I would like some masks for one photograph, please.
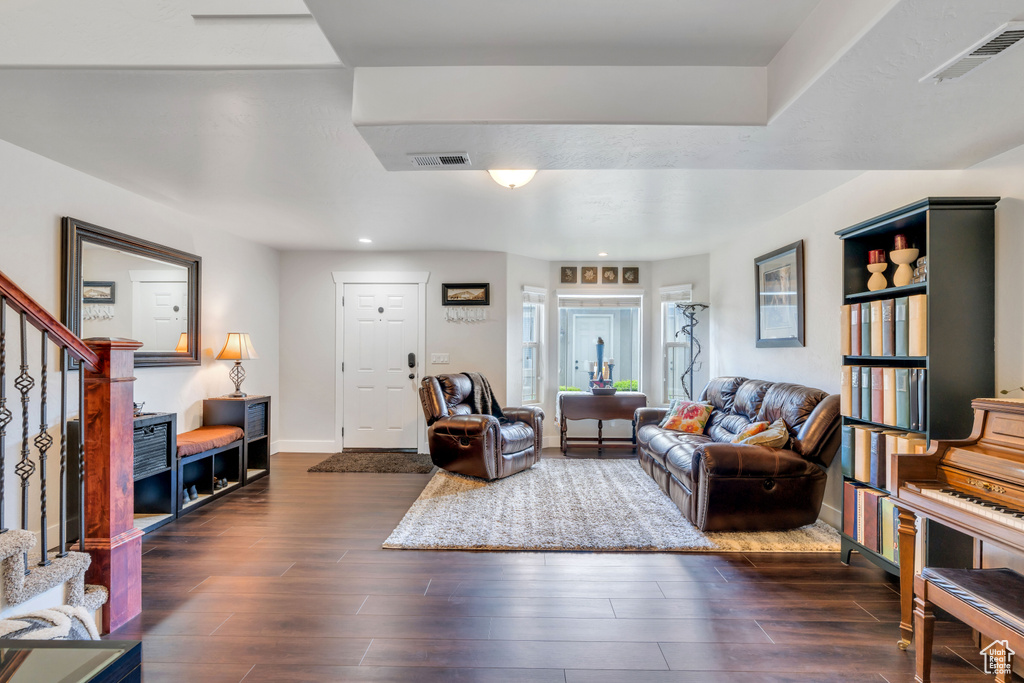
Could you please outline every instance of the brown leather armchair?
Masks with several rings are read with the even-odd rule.
[[[503,408],[502,412],[510,422],[504,425],[491,415],[473,414],[467,401],[472,394],[473,387],[469,378],[462,373],[424,377],[421,383],[420,396],[429,429],[428,438],[431,459],[436,466],[451,472],[476,477],[490,481],[508,476],[529,468],[539,460],[541,454],[544,411],[536,407]]]

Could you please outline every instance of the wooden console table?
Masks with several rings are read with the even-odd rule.
[[[636,438],[635,423],[631,438],[621,437],[603,437],[603,421],[619,419],[633,421],[635,410],[647,406],[647,396],[639,392],[619,392],[610,396],[597,396],[583,392],[560,392],[557,398],[560,427],[560,444],[563,455],[570,444],[581,446],[603,448],[630,448],[635,450]],[[596,440],[592,437],[567,437],[567,424],[569,420],[582,420],[595,418],[598,422],[598,433]]]

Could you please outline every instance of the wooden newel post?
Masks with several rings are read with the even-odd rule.
[[[93,558],[86,577],[87,583],[102,585],[109,590],[109,600],[103,611],[103,631],[108,634],[141,613],[141,530],[134,528],[133,438],[134,352],[143,345],[133,340],[113,338],[84,340],[100,360],[98,371],[84,370],[85,392],[85,548]]]

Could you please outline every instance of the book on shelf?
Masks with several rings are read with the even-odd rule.
[[[850,318],[850,355],[858,356],[861,355],[860,304],[852,304],[848,306]]]
[[[915,434],[907,434],[905,435],[896,437],[896,453],[901,454],[923,454],[926,450],[926,440],[923,436]]]
[[[884,400],[883,377],[883,369],[879,367],[873,367],[870,369],[871,377],[871,421],[878,423],[884,423]]]
[[[854,427],[851,425],[843,425],[841,429],[841,459],[842,471],[845,477],[853,478],[854,468]]]
[[[857,492],[865,485],[851,481],[845,481],[843,495],[843,533],[853,539],[857,539]]]
[[[841,354],[845,356],[852,355],[851,324],[851,305],[847,304],[842,306],[841,311]]]
[[[898,518],[893,501],[887,496],[880,499],[879,519],[880,523],[880,554],[886,559],[894,563],[898,563]]]
[[[861,399],[860,382],[861,374],[859,366],[851,366],[851,372],[850,385],[851,389],[850,416],[856,418],[860,418],[860,404]]]
[[[842,416],[851,417],[852,381],[852,366],[844,366],[841,368],[840,389],[840,412]]]
[[[922,431],[926,430],[927,425],[926,404],[927,397],[926,374],[926,369],[910,369],[910,417],[911,429]]]
[[[882,305],[881,301],[874,301],[870,303],[871,313],[871,345],[870,356],[881,356],[883,344],[882,327]]]
[[[862,482],[869,482],[871,478],[872,458],[872,433],[883,431],[879,427],[855,426],[853,441],[853,477]]]
[[[883,368],[883,419],[881,422],[888,425],[896,425],[896,419],[895,368]]]
[[[870,302],[860,304],[860,321],[861,341],[860,346],[862,355],[871,355],[871,306]]]
[[[909,305],[907,296],[894,299],[894,322],[895,356],[907,356],[909,347],[908,307]]]
[[[872,489],[862,489],[863,503],[863,525],[862,542],[864,546],[875,552],[880,552],[880,500],[888,496],[883,492]]]
[[[905,429],[911,429],[910,415],[909,380],[909,369],[905,368],[895,368],[895,375],[896,420],[895,426]]]
[[[882,346],[881,355],[886,356],[895,356],[895,336],[893,315],[894,315],[894,299],[885,299],[880,302],[882,322],[881,327]]]
[[[885,488],[887,484],[887,478],[886,474],[888,457],[886,449],[886,439],[884,431],[881,430],[871,431],[870,440],[869,483],[873,486],[880,488]]]
[[[898,453],[897,438],[906,437],[907,433],[896,430],[885,430],[881,433],[885,443],[886,461],[886,465],[885,480],[882,487],[889,491],[893,491],[895,487],[895,483],[892,479],[893,471],[888,467],[891,454]]]
[[[856,528],[856,533],[855,540],[863,546],[865,537],[865,493],[869,490],[866,486],[857,489],[855,500]]]
[[[860,369],[860,386],[861,390],[860,405],[860,419],[871,421],[872,417],[871,374],[871,367],[862,366]]]
[[[927,356],[927,295],[921,294],[908,297],[908,352],[910,356]]]
[[[917,369],[909,369],[909,413],[910,429],[917,430],[921,430],[920,421],[920,416],[918,404],[919,395],[918,390],[918,373]]]
[[[923,431],[927,430],[927,382],[926,378],[927,372],[925,369],[917,369],[918,377],[918,399],[917,403],[918,407],[918,415],[919,429]]]

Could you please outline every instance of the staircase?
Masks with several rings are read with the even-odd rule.
[[[132,396],[131,360],[137,343],[126,340],[80,340],[0,271],[0,580],[0,634],[9,621],[34,610],[61,609],[80,617],[85,612],[104,630],[111,630],[136,615],[141,606],[140,535],[131,525],[133,491],[131,474]],[[74,407],[79,424],[77,481],[68,481],[68,433],[69,407]],[[5,517],[8,491],[15,488],[20,515],[16,529]],[[57,397],[50,392],[50,381],[59,372],[59,417],[52,419],[48,412]],[[48,542],[54,508],[49,487],[56,488],[57,545]],[[75,487],[77,530],[69,527],[69,490]],[[20,403],[18,424],[7,394],[9,380]],[[8,378],[8,349],[18,361],[18,375]],[[69,372],[78,363],[77,391],[69,393]],[[8,446],[20,456],[13,468],[8,461]],[[14,318],[16,333],[8,337],[8,318]],[[116,602],[113,617],[108,602]]]

